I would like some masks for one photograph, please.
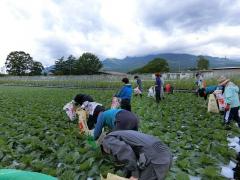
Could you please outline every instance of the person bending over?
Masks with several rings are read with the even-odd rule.
[[[157,138],[153,136],[141,133],[141,132],[129,130],[123,130],[121,131],[116,131],[112,132],[105,136],[101,144],[102,152],[114,156],[115,160],[125,165],[124,170],[124,176],[133,180],[164,180],[170,168],[172,160],[172,155],[168,147],[164,144]]]
[[[217,86],[218,85],[214,86],[215,85],[211,86],[207,86],[206,88],[202,88],[198,89],[198,93],[200,97],[202,97],[206,100],[207,100],[207,96],[210,94],[211,94],[216,90],[223,90],[223,87],[219,85]]]
[[[92,130],[95,126],[95,125],[97,122],[97,118],[100,112],[101,112],[105,111],[105,107],[101,104],[96,102],[92,102],[86,101],[82,104],[81,108],[85,110],[86,112],[87,110],[88,118],[87,123],[89,130]]]
[[[138,130],[139,122],[139,120],[137,116],[133,113],[129,111],[122,109],[110,109],[100,113],[98,116],[96,125],[94,131],[94,139],[97,140],[101,134],[102,133],[102,129],[105,125],[106,126],[111,130]]]
[[[82,105],[85,101],[92,102],[94,101],[92,97],[90,95],[84,94],[78,94],[74,97],[73,102],[74,100],[74,105],[77,106],[82,106]]]

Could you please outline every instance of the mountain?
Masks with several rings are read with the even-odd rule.
[[[109,58],[102,61],[103,65],[103,69],[107,71],[128,72],[137,68],[138,68],[142,67],[155,58],[161,58],[166,59],[169,65],[170,69],[170,71],[180,71],[189,69],[197,67],[196,66],[196,61],[198,57],[199,56],[188,54],[180,54],[168,53],[165,53],[161,54],[149,55],[137,57],[127,57],[123,59]],[[210,68],[219,67],[223,67],[240,66],[240,61],[231,59],[227,59],[223,58],[208,56],[203,56],[205,57],[209,60]]]
[[[52,71],[55,67],[55,65],[50,65],[52,66],[45,67],[43,71],[43,73],[48,73]]]

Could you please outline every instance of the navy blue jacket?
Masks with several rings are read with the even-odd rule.
[[[160,91],[161,89],[162,82],[161,81],[160,77],[156,77],[156,79],[155,86],[156,84],[155,89],[156,90]]]

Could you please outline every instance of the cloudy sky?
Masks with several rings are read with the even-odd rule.
[[[240,59],[240,0],[0,0],[0,66],[4,65],[7,56],[11,51],[20,50],[30,53],[34,60],[42,62],[44,66],[52,65],[57,58],[72,54],[77,57],[84,52],[91,52],[97,55],[102,59],[108,57],[124,58],[126,56],[139,56],[141,55],[171,52],[174,53],[189,53],[197,55],[201,54],[222,57],[235,58]]]

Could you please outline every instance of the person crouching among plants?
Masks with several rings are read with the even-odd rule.
[[[97,122],[97,118],[100,112],[101,112],[105,111],[105,107],[101,104],[96,102],[92,102],[86,101],[82,104],[81,108],[85,110],[87,112],[88,116],[87,124],[90,131],[91,130],[95,127],[95,125]]]
[[[84,94],[78,94],[74,97],[73,101],[75,106],[81,106],[85,101],[92,102],[94,101],[92,97],[90,95]]]
[[[120,103],[120,107],[123,109],[130,111],[131,111],[131,104],[132,90],[132,86],[133,85],[129,84],[129,79],[127,78],[123,78],[122,81],[124,84],[124,85],[121,89],[119,93],[114,96],[121,99]]]
[[[223,90],[223,87],[220,85],[216,86],[214,85],[212,86],[207,86],[206,88],[202,88],[198,89],[198,93],[200,97],[203,97],[206,101],[208,96],[210,94],[211,94],[216,90]]]
[[[89,95],[85,94],[77,94],[74,98],[73,103],[74,101],[75,110],[78,107],[80,107],[86,111],[88,115],[87,125],[88,125],[89,130],[93,129],[97,121],[98,114],[106,109],[100,103],[94,102],[93,98]]]
[[[116,131],[112,132],[105,136],[100,145],[101,149],[104,154],[112,155],[117,161],[124,164],[124,175],[126,178],[130,178],[130,180],[162,180],[166,177],[169,170],[171,166],[172,159],[172,155],[168,147],[164,144],[156,137],[139,132],[130,130],[123,130],[121,131]]]
[[[233,119],[237,122],[239,127],[240,127],[239,107],[240,106],[239,97],[239,87],[235,85],[235,84],[225,77],[223,76],[221,76],[218,80],[220,86],[224,86],[225,88],[223,95],[224,95],[224,99],[226,104],[224,114],[224,124],[229,125],[231,120]]]
[[[110,109],[103,112],[100,112],[100,114],[98,116],[96,125],[94,131],[94,139],[97,140],[100,136],[102,132],[103,127],[106,126],[111,130],[133,130],[138,131],[139,121],[138,117],[133,113],[129,111],[122,109]]]
[[[86,101],[93,102],[93,98],[91,96],[84,94],[77,94],[73,99],[72,101],[66,104],[63,108],[63,110],[65,110],[68,116],[70,121],[74,121],[76,118],[76,112],[77,108],[78,108]]]

